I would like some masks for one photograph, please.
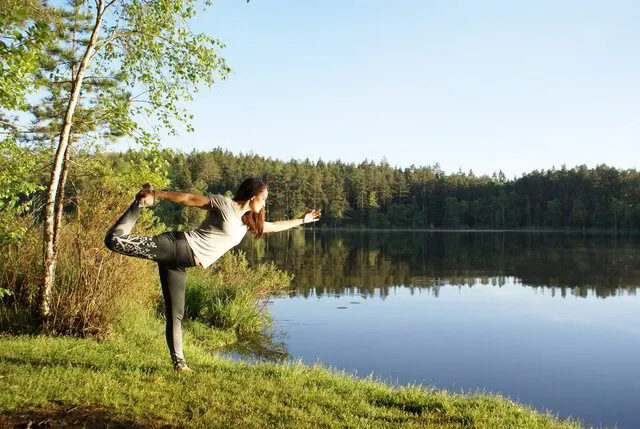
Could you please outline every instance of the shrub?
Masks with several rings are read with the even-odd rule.
[[[104,245],[104,235],[113,222],[117,219],[131,202],[131,195],[123,197],[102,189],[90,188],[82,192],[82,200],[75,215],[69,219],[60,237],[60,247],[55,288],[52,294],[52,316],[48,327],[56,333],[66,333],[76,335],[89,335],[106,336],[124,313],[136,307],[150,307],[159,294],[156,264],[140,259],[122,256],[107,250]],[[137,225],[137,233],[152,234],[152,213],[146,210]]]
[[[92,176],[69,181],[74,184],[72,195],[67,197],[68,202],[59,234],[59,249],[55,283],[52,289],[51,315],[45,327],[48,333],[106,337],[124,313],[135,307],[151,307],[160,294],[155,264],[135,258],[125,257],[109,251],[104,245],[104,237],[108,229],[130,204],[138,184],[144,182],[145,177],[136,177],[126,172],[114,172],[111,164],[102,160],[103,164],[100,168],[92,166]],[[24,229],[20,239],[2,244],[0,263],[0,288],[3,292],[0,298],[0,328],[11,331],[38,331],[41,325],[38,315],[38,296],[42,273],[42,252],[41,225],[35,211],[12,219]],[[145,211],[136,228],[139,234],[154,234],[159,228],[151,211]],[[87,162],[100,163],[99,158],[95,157]]]
[[[272,325],[271,315],[264,309],[270,297],[281,293],[289,288],[292,276],[276,267],[274,263],[262,264],[250,268],[244,252],[238,251],[228,253],[216,262],[215,271],[193,270],[188,273],[185,300],[185,317],[192,320],[197,320],[218,328],[233,330],[240,338],[263,332]]]

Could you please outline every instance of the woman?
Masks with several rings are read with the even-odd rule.
[[[175,371],[191,371],[187,366],[183,355],[181,322],[184,314],[185,290],[185,269],[195,266],[208,267],[230,249],[240,243],[246,232],[250,231],[257,239],[264,233],[283,231],[299,225],[318,221],[321,214],[319,210],[307,211],[302,218],[266,223],[264,207],[268,194],[267,186],[258,179],[248,178],[242,182],[233,198],[217,195],[203,196],[180,192],[156,191],[149,185],[145,185],[129,208],[109,230],[105,238],[105,245],[111,250],[120,254],[152,260],[158,263],[166,316],[166,338]],[[143,207],[153,204],[156,197],[190,206],[198,207],[208,211],[207,216],[196,230],[183,232],[171,231],[155,236],[130,235]]]

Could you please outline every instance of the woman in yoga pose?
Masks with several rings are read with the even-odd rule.
[[[158,263],[166,317],[166,338],[174,370],[179,371],[191,371],[187,366],[183,353],[182,342],[182,319],[184,314],[185,292],[185,270],[190,267],[199,266],[206,268],[239,243],[248,230],[258,239],[263,233],[283,231],[299,225],[318,221],[321,214],[319,210],[308,210],[301,218],[266,223],[264,207],[268,194],[267,186],[258,179],[248,178],[242,182],[233,198],[217,195],[204,196],[180,192],[156,191],[149,185],[144,185],[129,208],[109,230],[105,238],[105,244],[110,250],[125,255],[151,260]],[[154,236],[131,235],[132,230],[143,208],[152,204],[158,198],[208,210],[207,217],[194,231],[170,231]]]

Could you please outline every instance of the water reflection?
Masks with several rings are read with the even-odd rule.
[[[255,335],[242,337],[239,341],[225,348],[216,350],[216,353],[221,352],[236,360],[264,361],[277,362],[283,362],[290,358],[286,342],[286,333],[275,330],[264,332]]]
[[[510,279],[524,286],[539,288],[551,288],[554,295],[565,297],[569,295],[586,297],[591,293],[602,298],[624,294],[636,294],[640,277],[640,240],[639,236],[591,235],[559,233],[485,232],[450,233],[446,232],[339,231],[296,230],[267,236],[260,240],[254,240],[248,235],[241,245],[252,263],[274,260],[279,266],[295,275],[296,294],[303,296],[345,294],[371,295],[377,289],[383,296],[394,285],[436,289],[445,285],[503,285]]]
[[[589,425],[617,425],[621,429],[634,429],[640,427],[637,405],[640,401],[640,368],[636,363],[640,350],[640,303],[637,296],[601,299],[591,290],[587,299],[581,297],[553,298],[549,288],[532,289],[508,281],[503,285],[444,286],[432,288],[389,287],[385,296],[376,291],[366,296],[340,295],[311,298],[298,297],[276,301],[271,310],[278,323],[288,334],[287,346],[291,355],[310,364],[317,362],[362,376],[372,375],[392,384],[420,383],[454,392],[481,391],[499,393],[519,402],[529,404],[541,411],[550,410],[564,418],[572,416],[582,419]]]

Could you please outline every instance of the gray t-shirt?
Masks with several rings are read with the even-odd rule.
[[[232,199],[221,195],[209,195],[211,206],[205,219],[195,230],[185,232],[185,236],[196,257],[204,268],[208,267],[230,249],[240,243],[248,229],[241,219],[242,214],[238,212]]]

